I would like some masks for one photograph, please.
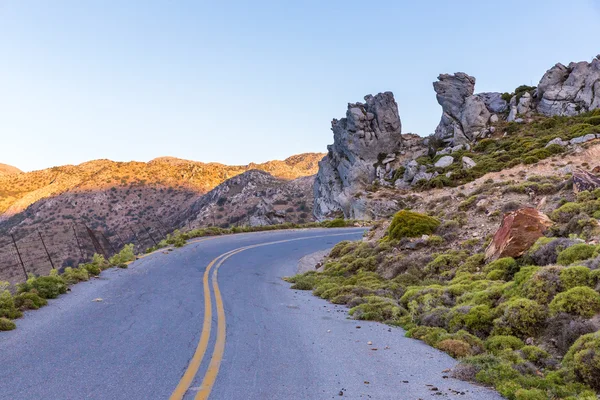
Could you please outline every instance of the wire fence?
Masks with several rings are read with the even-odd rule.
[[[53,268],[61,271],[70,266],[75,267],[80,264],[90,261],[95,253],[101,254],[107,259],[117,253],[127,244],[133,244],[136,253],[143,253],[149,248],[155,246],[173,230],[156,218],[154,224],[142,223],[133,223],[129,225],[119,227],[119,231],[92,229],[83,222],[73,222],[69,225],[58,227],[39,226],[35,228],[14,229],[0,236],[0,280],[8,281],[13,284],[25,281],[30,273],[37,275],[48,275]]]

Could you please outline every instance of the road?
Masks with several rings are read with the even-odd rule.
[[[298,260],[304,255],[331,247],[340,240],[356,240],[362,236],[362,228],[297,230],[253,233],[202,239],[171,252],[158,252],[135,262],[127,269],[114,269],[103,272],[100,278],[75,285],[70,293],[50,302],[46,308],[28,313],[17,322],[17,330],[0,333],[0,399],[182,399],[316,399],[348,398],[389,399],[423,399],[442,394],[449,399],[501,399],[494,391],[445,377],[444,371],[457,363],[452,358],[418,341],[405,338],[402,330],[373,322],[349,320],[345,309],[312,296],[309,292],[291,290],[281,277],[295,274]]]

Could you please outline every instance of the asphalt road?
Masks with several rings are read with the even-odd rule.
[[[115,269],[103,272],[100,278],[74,286],[71,292],[17,321],[17,330],[0,333],[0,399],[206,399],[329,399],[333,398],[406,399],[425,399],[439,394],[448,399],[502,399],[494,391],[445,377],[444,371],[457,363],[452,358],[418,341],[405,338],[402,330],[381,324],[347,319],[346,309],[314,297],[308,292],[291,290],[281,277],[295,274],[298,260],[304,255],[331,247],[341,240],[361,238],[362,229],[314,229],[234,235],[195,242],[167,254],[160,252],[137,261],[124,270]]]

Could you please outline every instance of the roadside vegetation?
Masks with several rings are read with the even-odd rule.
[[[404,328],[408,337],[418,339],[459,359],[460,363],[453,371],[454,377],[493,386],[509,400],[554,399],[596,399],[600,389],[600,228],[597,220],[600,215],[600,190],[573,195],[569,178],[533,179],[522,184],[549,185],[547,192],[554,194],[557,200],[549,214],[555,223],[525,254],[517,258],[506,257],[486,262],[484,251],[492,237],[465,239],[458,234],[473,215],[485,213],[476,207],[482,187],[453,207],[437,200],[439,208],[446,210],[430,215],[408,210],[399,211],[388,226],[382,225],[373,230],[385,231],[383,235],[370,234],[378,238],[359,242],[341,242],[332,249],[321,270],[286,278],[292,289],[312,291],[314,295],[349,308],[349,314],[353,319],[378,321]],[[505,193],[520,193],[519,187],[504,186]],[[488,218],[498,220],[498,213],[487,210]],[[518,205],[504,204],[505,212],[513,211]],[[499,189],[490,183],[489,187],[493,192]]]
[[[81,264],[77,267],[66,267],[61,273],[56,269],[51,270],[49,276],[37,276],[30,274],[28,280],[11,288],[9,283],[0,281],[0,331],[12,330],[16,328],[14,320],[22,317],[24,311],[36,310],[48,304],[47,299],[54,299],[63,294],[67,293],[69,286],[88,280],[92,277],[98,276],[104,270],[115,267],[125,268],[137,258],[133,244],[127,244],[119,252],[108,259],[99,254],[94,254],[90,262]],[[288,224],[254,227],[234,227],[229,229],[214,227],[196,229],[185,232],[176,231],[169,235],[156,246],[150,248],[145,252],[150,253],[170,246],[177,247],[182,247],[186,245],[187,241],[194,238],[239,233],[304,228],[314,228],[318,227],[333,228],[354,226],[359,225],[358,221],[339,219],[317,223],[301,224]]]

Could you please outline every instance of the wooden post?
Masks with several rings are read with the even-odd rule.
[[[38,230],[36,230],[42,243],[44,249],[46,253],[50,263],[52,269],[56,269],[52,260],[49,252],[44,241],[40,231]]]
[[[16,243],[16,241],[13,234],[11,234],[11,237],[15,248],[21,265],[25,276],[25,280],[27,280],[28,279],[27,272],[22,259],[20,252]]]

